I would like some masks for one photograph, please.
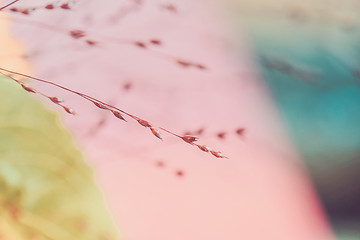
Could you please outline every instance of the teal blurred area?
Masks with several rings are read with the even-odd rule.
[[[352,74],[351,67],[329,50],[320,47],[310,54],[301,56],[287,52],[282,53],[281,59],[264,57],[261,50],[257,53],[261,56],[261,71],[286,121],[289,125],[289,129],[303,156],[313,165],[317,165],[322,159],[326,159],[327,164],[337,164],[352,159],[358,154],[360,147],[360,90],[358,77]],[[316,72],[301,69],[300,65],[316,66]]]
[[[241,24],[246,25],[250,43],[255,53],[261,75],[270,90],[285,124],[300,153],[305,160],[318,192],[339,239],[360,239],[360,188],[358,184],[360,180],[360,49],[359,37],[360,25],[358,12],[360,8],[358,3],[353,1],[329,2],[322,1],[301,3],[281,0],[260,4],[265,1],[257,1],[259,8],[253,7],[243,16]],[[242,3],[246,7],[245,1],[237,1]],[[246,8],[242,8],[242,12],[246,13]],[[340,11],[343,17],[338,17]]]

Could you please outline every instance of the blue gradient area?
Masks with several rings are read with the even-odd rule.
[[[290,133],[300,152],[306,160],[313,161],[325,160],[332,161],[344,161],[353,159],[354,155],[359,154],[360,148],[360,77],[356,75],[356,71],[360,71],[357,56],[342,54],[338,58],[333,51],[323,48],[320,44],[305,53],[297,50],[291,51],[278,45],[271,47],[271,53],[269,53],[269,42],[257,38],[255,46],[259,59],[262,75],[268,85],[288,127]],[[355,52],[360,53],[360,47]]]

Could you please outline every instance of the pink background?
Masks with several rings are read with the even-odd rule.
[[[97,180],[104,192],[106,201],[123,238],[129,240],[219,240],[260,239],[289,240],[323,240],[333,239],[331,232],[299,156],[286,133],[270,95],[258,76],[241,29],[233,28],[221,6],[219,1],[173,1],[179,9],[178,14],[163,9],[164,1],[146,1],[139,7],[131,1],[88,1],[78,2],[72,11],[57,10],[49,11],[40,10],[29,16],[14,15],[13,33],[24,41],[28,58],[33,66],[33,75],[61,84],[113,104],[135,115],[180,134],[204,128],[200,141],[222,152],[231,159],[217,159],[165,133],[163,143],[155,138],[149,131],[130,119],[127,124],[77,97],[52,87],[47,87],[34,83],[38,88],[61,97],[78,113],[75,117],[68,115],[54,105],[44,101],[51,108],[63,115],[64,123],[70,130],[87,160],[94,168]],[[116,39],[130,39],[144,41],[153,38],[163,40],[163,46],[154,46],[145,50],[128,43],[115,43]],[[177,66],[171,56],[202,63],[209,68],[205,71]],[[85,30],[88,38],[99,42],[98,46],[89,46],[79,39],[72,39],[66,32],[75,29]],[[22,6],[41,5],[40,1],[23,1]],[[237,128],[246,128],[245,135],[241,137],[235,134]],[[135,9],[123,18],[119,16],[125,9]],[[217,138],[216,133],[227,132],[225,140]],[[185,171],[183,177],[176,177],[177,170]],[[155,166],[159,160],[166,164],[162,168]],[[128,83],[132,84],[130,90],[126,91],[123,86]],[[106,121],[103,126],[97,130],[98,121]],[[51,28],[37,23],[45,23],[57,28]]]

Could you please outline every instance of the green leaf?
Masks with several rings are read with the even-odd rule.
[[[0,78],[0,227],[0,239],[22,240],[29,239],[76,240],[84,239],[89,240],[119,239],[114,225],[106,209],[101,193],[94,182],[92,170],[84,161],[80,152],[75,146],[70,134],[62,126],[57,115],[46,109],[34,95],[27,92],[11,80],[4,78]]]

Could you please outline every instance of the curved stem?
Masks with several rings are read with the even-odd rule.
[[[25,74],[5,69],[0,67],[0,70],[10,73],[25,77],[33,80],[52,85],[72,93],[78,95],[83,98],[91,102],[95,102],[100,103],[112,109],[114,109],[136,120],[142,119],[140,118],[116,107],[101,101],[86,94],[81,93],[55,83],[42,79],[30,76],[30,75]],[[174,136],[181,138],[181,136],[161,127],[157,127],[160,129]]]

